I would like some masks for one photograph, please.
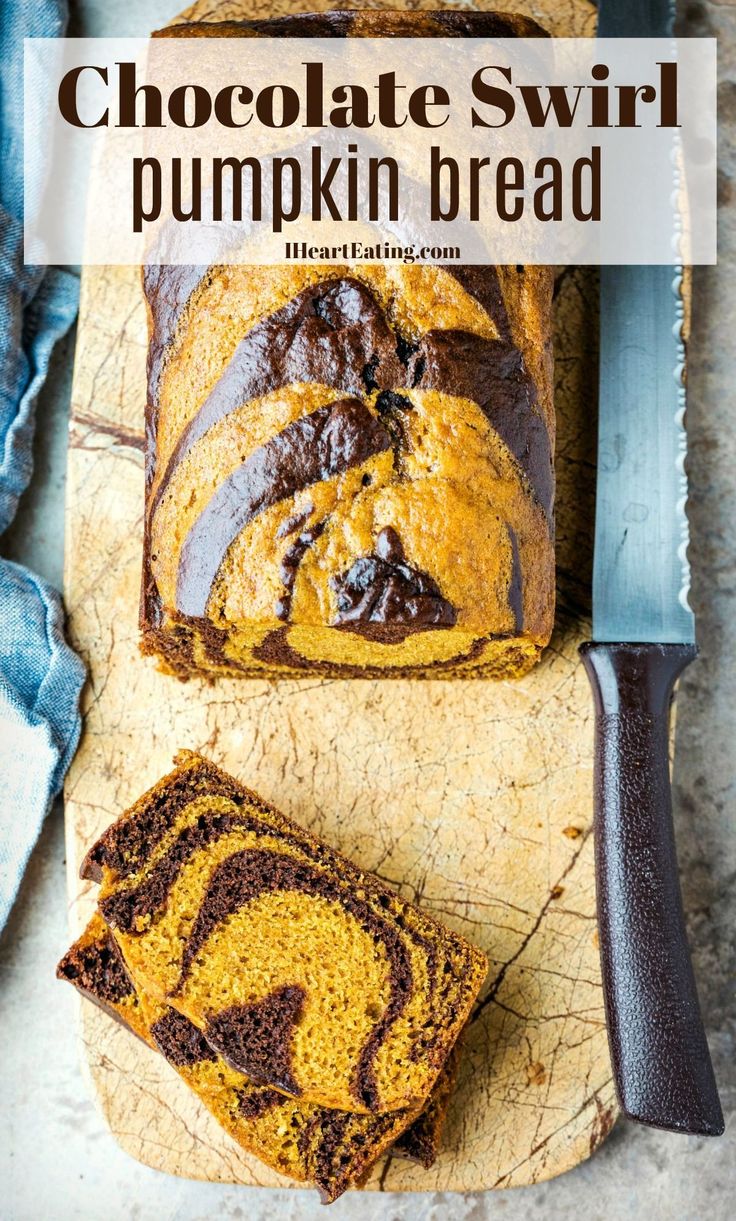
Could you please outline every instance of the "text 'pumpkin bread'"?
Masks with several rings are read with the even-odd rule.
[[[552,368],[551,329],[552,270],[545,267],[383,265],[149,266],[143,275],[149,318],[145,540],[141,612],[142,648],[181,678],[197,672],[276,677],[316,672],[336,676],[517,676],[533,666],[551,633],[554,601]],[[168,36],[400,37],[537,36],[543,32],[529,20],[510,14],[338,12],[265,20],[172,26]]]
[[[430,1166],[435,1157],[454,1075],[454,1057],[439,1079],[423,1113],[412,1123],[413,1112],[392,1112],[382,1116],[357,1115],[301,1103],[272,1088],[257,1085],[225,1064],[187,1017],[159,1002],[153,1002],[133,984],[110,932],[100,914],[95,914],[83,934],[64,956],[57,969],[57,976],[74,984],[83,995],[98,1004],[165,1057],[214,1117],[243,1149],[297,1182],[315,1183],[325,1201],[330,1203],[349,1187],[360,1183],[387,1148]]]
[[[111,929],[136,986],[152,1000],[167,1004],[188,1018],[229,1065],[255,1082],[322,1106],[363,1113],[421,1110],[463,1026],[487,971],[485,955],[285,817],[204,758],[183,751],[177,769],[155,786],[99,838],[85,860],[84,875],[101,881],[99,910]]]

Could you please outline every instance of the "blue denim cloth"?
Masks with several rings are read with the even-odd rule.
[[[0,7],[0,533],[7,528],[16,511],[18,500],[31,478],[35,399],[45,376],[52,347],[70,326],[77,311],[77,277],[65,270],[23,266],[23,37],[51,37],[63,34],[66,23],[66,0],[2,0]],[[30,146],[36,153],[29,180],[29,208],[34,208],[44,186],[44,170],[48,157],[47,116],[54,101],[50,87],[34,109],[35,129]]]
[[[59,596],[48,584],[23,567],[3,560],[0,564],[0,928],[4,925],[29,857],[50,804],[59,791],[78,741],[80,726],[78,699],[85,675],[83,664],[64,642],[64,618]]]
[[[46,812],[59,790],[80,733],[78,702],[84,675],[83,665],[64,641],[61,598],[48,584],[21,567],[0,559],[0,929],[4,924]],[[77,278],[65,270],[23,266],[23,37],[62,36],[66,23],[66,0],[2,0],[0,7],[0,533],[8,527],[31,476],[35,404],[54,343],[70,326],[77,311]],[[32,143],[36,156],[28,184],[30,209],[34,207],[43,187],[47,150],[43,121],[54,101],[51,93],[38,101]]]

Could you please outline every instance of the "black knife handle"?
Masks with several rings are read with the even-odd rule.
[[[580,650],[593,690],[596,716],[594,774],[596,876],[599,931],[606,1015],[615,1082],[623,1112],[632,1120],[673,1131],[706,1135],[721,1135],[724,1123],[700,1011],[684,923],[675,849],[669,767],[669,713],[675,681],[696,654],[695,645],[587,643]]]

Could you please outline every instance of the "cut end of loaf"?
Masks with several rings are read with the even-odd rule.
[[[549,350],[550,270],[545,268],[323,267],[218,267],[189,281],[166,267],[146,277],[152,329],[148,420],[149,468],[141,622],[143,652],[157,654],[166,670],[178,675],[292,677],[311,672],[340,677],[515,677],[531,668],[552,631],[554,596],[551,360]],[[170,294],[184,283],[175,309]]]

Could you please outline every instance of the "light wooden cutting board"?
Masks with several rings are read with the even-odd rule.
[[[92,910],[95,889],[78,881],[78,866],[89,845],[117,814],[167,769],[178,747],[201,750],[283,809],[485,949],[492,964],[479,1011],[471,1026],[441,1155],[430,1172],[392,1158],[378,1168],[368,1186],[391,1190],[474,1190],[527,1184],[559,1174],[587,1157],[608,1133],[616,1114],[603,1014],[595,923],[591,814],[592,726],[589,688],[575,650],[590,631],[584,615],[590,574],[593,491],[596,301],[594,274],[589,271],[564,272],[558,284],[557,337],[559,608],[556,635],[540,666],[522,682],[237,681],[178,683],[137,652],[137,614],[142,532],[146,323],[138,271],[130,268],[87,268],[83,280],[68,469],[66,593],[73,642],[89,666],[83,738],[66,785],[69,875],[73,935],[77,936]],[[239,1150],[163,1061],[89,1004],[81,1005],[86,1060],[98,1101],[119,1143],[137,1159],[169,1173],[250,1184],[285,1185],[285,1180]],[[499,3],[487,7],[528,10],[556,34],[592,34],[594,10],[583,0]],[[217,18],[296,11],[297,3],[201,2],[187,16]]]

